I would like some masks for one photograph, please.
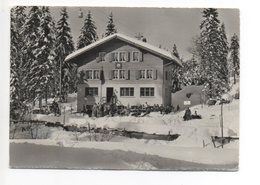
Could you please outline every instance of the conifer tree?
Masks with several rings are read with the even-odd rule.
[[[55,26],[53,21],[48,7],[42,7],[41,9],[42,15],[40,19],[40,23],[38,29],[38,36],[36,39],[37,42],[35,43],[33,52],[34,58],[33,62],[31,64],[30,71],[28,71],[28,78],[29,90],[33,92],[37,91],[40,92],[39,102],[41,107],[41,98],[45,97],[46,102],[47,104],[47,98],[51,88],[51,82],[53,82],[53,76],[54,60],[55,54],[54,50],[55,36]]]
[[[108,22],[105,34],[106,37],[115,33],[117,33],[117,31],[114,23],[113,16],[112,12],[111,12],[108,18]]]
[[[14,26],[18,29],[20,30],[18,30],[17,30],[19,34],[21,34],[21,30],[19,29],[21,29],[24,24],[26,19],[26,15],[25,10],[26,12],[26,7],[24,6],[16,6],[13,11],[14,11],[14,19],[15,19],[14,21],[16,25]]]
[[[218,45],[218,59],[216,63],[214,64],[216,65],[215,68],[216,68],[215,75],[217,76],[215,79],[217,83],[216,86],[216,90],[218,94],[219,95],[220,95],[228,91],[229,90],[229,86],[228,75],[229,77],[228,70],[228,64],[227,60],[229,47],[228,49],[228,43],[225,28],[225,26],[223,22],[219,28],[219,42],[215,43]]]
[[[203,19],[200,28],[201,31],[199,41],[201,65],[201,70],[202,78],[205,79],[205,86],[204,91],[205,89],[206,95],[210,98],[214,98],[218,97],[222,94],[228,90],[227,72],[226,47],[226,42],[224,26],[220,28],[217,9],[212,8],[208,8],[203,10]]]
[[[200,67],[199,63],[195,60],[194,55],[192,58],[186,61],[181,60],[182,62],[182,66],[181,68],[176,66],[173,68],[172,77],[172,92],[180,91],[182,86],[199,85],[202,85],[204,82],[200,72]]]
[[[16,28],[16,22],[14,16],[14,11],[12,8],[11,13],[11,20],[10,25],[11,23],[10,31],[11,35],[10,33],[11,38],[10,39],[11,43],[10,52],[10,114],[11,118],[15,119],[16,117],[15,111],[19,109],[21,107],[20,92],[20,81],[19,76],[18,57],[18,36]]]
[[[183,73],[183,69],[178,66],[174,66],[172,70],[172,91],[173,93],[178,91],[181,90],[182,81]],[[178,58],[179,58],[179,53],[178,53],[176,45],[174,44],[172,51],[172,55]],[[161,45],[158,47],[161,48]]]
[[[67,56],[74,51],[74,45],[71,34],[71,30],[68,23],[68,19],[69,17],[66,8],[62,8],[61,11],[60,15],[61,17],[57,23],[56,29],[57,35],[56,42],[55,47],[56,45],[56,57],[55,61],[56,67],[55,71],[56,77],[55,76],[56,82],[56,87],[59,87],[61,84],[62,94],[62,95],[66,94],[70,91],[71,92],[75,90],[76,89],[75,84],[76,75],[75,72],[75,66],[64,61],[66,56]],[[61,77],[61,82],[60,80]]]
[[[177,48],[176,44],[173,45],[172,55],[176,56],[174,57],[180,58]]]
[[[25,23],[26,17],[26,13],[25,15],[26,8],[23,6],[17,6],[13,8],[12,7],[11,14],[11,48],[15,48],[15,53],[13,52],[11,53],[11,57],[13,57],[13,63],[11,63],[16,69],[16,73],[19,86],[19,101],[23,102],[24,96],[23,98],[24,86],[23,79],[22,77],[24,76],[23,71],[23,50],[22,50],[24,46],[24,36],[22,32],[22,29]],[[13,69],[11,66],[11,73]]]
[[[34,53],[37,47],[38,40],[39,36],[39,30],[42,13],[42,11],[39,6],[34,6],[29,9],[29,10],[25,23],[22,29],[22,33],[24,37],[24,46],[22,47],[23,57],[23,75],[24,73],[23,79],[24,85],[23,85],[25,89],[24,91],[26,100],[29,101],[33,101],[34,103],[35,95],[36,86],[34,88],[30,82],[32,79],[32,74],[30,73],[32,64],[36,59]]]
[[[240,67],[239,50],[239,39],[237,35],[235,34],[234,34],[231,39],[230,50],[230,57],[232,69],[233,70],[232,72],[234,80],[234,84],[236,84],[236,76],[239,76],[240,71]]]
[[[219,79],[220,79],[222,83],[220,85],[220,90],[221,88],[223,92],[219,92],[222,93],[227,90],[229,90],[229,86],[228,75],[229,77],[228,70],[228,64],[227,60],[229,48],[228,45],[229,45],[227,39],[225,28],[225,27],[224,23],[222,23],[219,29],[219,48],[218,52],[219,58],[219,66],[218,64],[219,71],[218,69],[219,75]]]
[[[97,27],[96,29],[95,23],[92,18],[91,12],[89,11],[85,20],[84,19],[84,24],[82,28],[81,27],[81,32],[78,40],[77,47],[79,49],[84,47],[96,41],[98,38],[96,31]]]

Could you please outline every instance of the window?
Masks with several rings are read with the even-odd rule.
[[[139,52],[133,52],[133,61],[139,61]]]
[[[147,70],[140,70],[140,79],[145,79],[145,71]]]
[[[119,61],[118,58],[118,52],[114,52],[113,54],[112,52],[112,61]]]
[[[152,79],[152,78],[153,74],[152,76],[153,70],[146,70],[146,78],[148,79]]]
[[[100,59],[100,61],[105,61],[105,55],[106,53],[105,52],[101,52],[99,53]]]
[[[144,70],[140,70],[140,79],[153,79],[153,70],[149,70],[151,69],[147,70],[146,69]]]
[[[118,62],[124,62],[128,60],[127,57],[128,59],[127,54],[127,52],[114,52],[110,55],[112,55],[111,61],[116,62],[120,61]]]
[[[98,70],[86,70],[86,79],[100,79],[100,71]]]
[[[134,88],[122,87],[124,88],[120,88],[120,96],[134,96]]]
[[[85,96],[98,96],[98,88],[96,87],[86,87],[85,90]]]
[[[99,79],[99,70],[93,70],[93,75],[94,73],[93,79]]]
[[[119,55],[119,61],[126,61],[126,52],[120,52]]]
[[[113,79],[126,79],[125,70],[114,70],[112,71],[113,73],[112,77],[113,75]]]
[[[93,79],[92,70],[87,70],[86,73],[86,79]]]
[[[125,70],[119,70],[119,79],[125,79]]]
[[[149,97],[154,96],[154,88],[149,88],[151,87],[147,88],[140,88],[140,96],[143,97]]]
[[[118,74],[119,70],[113,70],[113,76],[112,74],[113,78],[114,79],[118,79],[119,75]]]

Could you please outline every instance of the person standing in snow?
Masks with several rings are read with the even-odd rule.
[[[159,106],[160,114],[163,114],[164,110],[164,108],[162,104],[161,104],[160,108]]]
[[[190,120],[191,118],[191,111],[188,106],[187,109],[186,108],[185,113],[183,117],[184,121]]]
[[[179,105],[177,105],[176,111],[177,113],[180,109]]]
[[[97,117],[97,107],[96,102],[93,106],[92,113],[92,117]]]

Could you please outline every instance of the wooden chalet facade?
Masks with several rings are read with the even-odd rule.
[[[118,104],[128,106],[144,104],[146,102],[150,105],[158,104],[169,105],[171,104],[171,70],[178,65],[181,66],[179,60],[167,51],[153,46],[149,44],[133,38],[118,33],[102,39],[83,48],[78,50],[66,57],[66,61],[75,63],[78,67],[78,72],[82,79],[78,86],[77,103],[77,107],[78,111],[81,111],[85,105],[92,105],[96,103],[101,103],[110,102],[112,96],[116,96],[118,100]]]

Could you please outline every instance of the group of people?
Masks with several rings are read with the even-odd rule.
[[[102,117],[108,115],[113,116],[117,113],[117,109],[118,109],[116,105],[114,104],[102,104],[98,103],[97,105],[96,103],[92,106],[85,105],[84,104],[82,113],[84,114],[88,114],[89,117]]]
[[[195,114],[192,114],[190,109],[191,108],[187,107],[184,114],[183,119],[185,121],[187,121],[193,119],[202,119],[201,115],[198,115],[196,110],[194,113]]]
[[[86,114],[90,117],[97,117],[110,116],[112,117],[116,115],[125,116],[130,116],[128,115],[135,116],[145,116],[151,112],[159,112],[164,115],[164,114],[168,114],[172,112],[176,112],[180,110],[179,106],[178,104],[176,108],[172,106],[165,106],[157,104],[155,104],[152,106],[148,105],[147,101],[145,104],[142,104],[138,106],[131,106],[133,107],[127,106],[122,106],[124,105],[117,106],[116,104],[112,103],[108,103],[104,104],[96,103],[92,106],[86,105],[83,106],[83,111],[81,113]]]
[[[60,115],[60,111],[59,104],[54,100],[51,105],[50,108],[50,110],[53,114],[54,112],[55,117],[56,115]]]

